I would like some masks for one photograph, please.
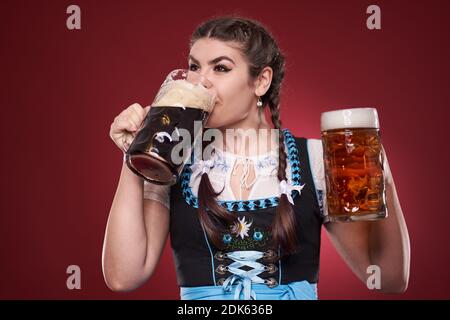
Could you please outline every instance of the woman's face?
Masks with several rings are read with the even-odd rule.
[[[214,109],[207,122],[205,127],[212,128],[229,128],[246,118],[250,112],[255,112],[257,97],[255,93],[255,85],[253,81],[250,81],[249,72],[249,65],[239,49],[233,47],[231,43],[209,38],[203,38],[196,41],[191,48],[189,58],[189,70],[198,72],[211,81],[217,94],[216,102]]]

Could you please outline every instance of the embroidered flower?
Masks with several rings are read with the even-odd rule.
[[[243,240],[244,238],[244,237],[248,236],[248,232],[253,222],[249,222],[245,221],[245,216],[243,216],[241,220],[241,218],[238,218],[238,221],[234,222],[234,223],[231,229],[233,234],[236,234],[236,236],[240,236]]]
[[[262,169],[271,166],[276,166],[277,164],[277,162],[274,157],[270,156],[265,156],[265,157],[257,161],[257,164],[256,164],[259,169]]]
[[[269,155],[261,159],[256,162],[256,168],[259,169],[260,174],[267,176],[277,174],[278,168],[278,163],[276,157]]]
[[[226,172],[229,168],[229,164],[227,163],[226,158],[225,158],[220,155],[216,153],[217,155],[217,160],[216,158],[215,163],[217,167],[218,168],[222,170],[222,172]]]
[[[257,241],[261,241],[263,239],[263,235],[262,232],[258,231],[256,231],[255,233],[254,231],[253,238],[253,239]]]
[[[229,244],[231,242],[232,238],[230,234],[225,234],[223,237],[223,241],[225,244]]]

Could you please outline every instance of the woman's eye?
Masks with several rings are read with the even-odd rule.
[[[228,72],[231,70],[223,65],[217,65],[215,68],[216,71],[223,72]]]
[[[189,66],[189,70],[192,71],[197,71],[198,70],[198,66],[194,64],[190,64]]]
[[[215,71],[225,73],[230,71],[230,69],[223,65],[216,65],[214,69]],[[198,71],[199,67],[198,66],[194,64],[190,64],[189,66],[189,70],[192,71]]]

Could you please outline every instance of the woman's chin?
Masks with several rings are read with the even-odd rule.
[[[222,126],[223,126],[223,122],[222,124],[214,115],[211,115],[204,126],[206,128],[218,128]]]

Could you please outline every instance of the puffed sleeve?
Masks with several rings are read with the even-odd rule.
[[[159,185],[145,181],[144,182],[143,198],[146,199],[154,200],[158,201],[168,208],[169,210],[170,208],[170,186],[163,185]]]
[[[327,221],[328,212],[326,202],[326,186],[324,169],[322,141],[319,139],[308,139],[307,141],[308,153],[312,175],[316,191],[317,198],[321,216],[326,223]]]

